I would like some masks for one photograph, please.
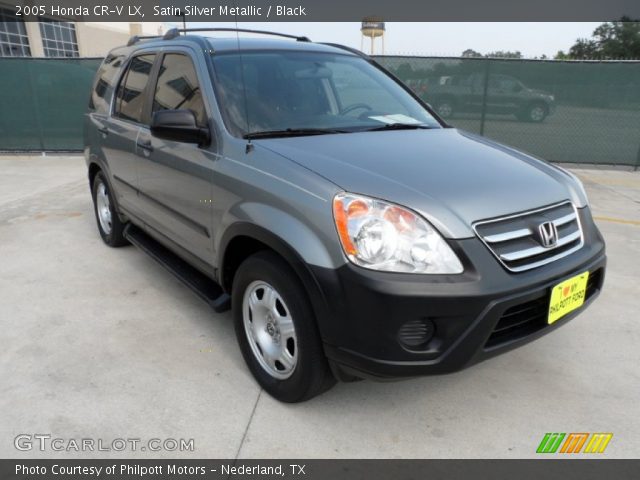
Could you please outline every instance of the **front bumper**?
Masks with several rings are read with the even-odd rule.
[[[586,308],[598,295],[603,285],[606,262],[604,242],[586,208],[579,211],[586,244],[579,251],[543,267],[515,274],[504,270],[480,240],[473,238],[449,242],[466,266],[463,275],[414,275],[372,271],[348,264],[336,270],[314,268],[314,273],[328,310],[318,321],[325,346],[325,351],[339,379],[345,373],[359,377],[388,378],[447,373],[456,371],[493,356],[524,344],[565,324]],[[584,305],[551,325],[547,325],[547,311],[551,288],[561,281],[584,271],[590,271],[590,280]],[[412,346],[402,342],[401,328],[408,322],[426,322],[435,328],[435,334],[423,344]]]
[[[557,109],[555,101],[552,101],[548,103],[548,116],[554,115]]]

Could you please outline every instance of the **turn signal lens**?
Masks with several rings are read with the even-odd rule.
[[[462,264],[446,242],[434,228],[420,216],[405,208],[383,201],[355,194],[341,193],[334,198],[333,211],[338,235],[344,251],[350,261],[363,267],[381,271],[439,274],[457,274],[463,271]]]
[[[348,233],[348,222],[347,211],[342,200],[335,197],[333,206],[334,214],[334,218],[337,226],[338,232],[343,248],[347,255],[355,255],[357,251],[351,240],[351,239]]]

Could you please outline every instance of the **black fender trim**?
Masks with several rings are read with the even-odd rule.
[[[96,155],[92,155],[87,162],[87,178],[89,181],[89,187],[91,196],[93,195],[90,174],[92,165],[96,165],[103,174],[104,174],[109,187],[110,191],[115,192],[114,187],[114,183],[111,179],[121,181],[118,177],[114,177],[109,169],[106,161]],[[126,223],[128,219],[119,205],[117,195],[113,194],[112,199],[116,211],[121,222]]]
[[[285,259],[300,279],[304,287],[316,316],[316,322],[320,335],[324,339],[323,326],[329,314],[327,301],[318,281],[309,266],[288,242],[263,227],[247,222],[237,222],[228,227],[222,237],[217,250],[218,254],[217,263],[218,268],[217,272],[218,282],[223,288],[225,292],[230,293],[231,287],[224,279],[225,266],[224,261],[226,252],[229,245],[235,238],[246,237],[256,240],[264,244]]]

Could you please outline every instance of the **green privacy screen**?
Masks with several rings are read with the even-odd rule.
[[[552,61],[383,56],[376,59],[405,82],[454,126],[489,137],[551,161],[563,162],[640,166],[640,62],[560,62]],[[31,150],[80,150],[82,146],[82,116],[85,111],[94,74],[100,63],[99,59],[0,59],[0,150],[20,151]]]
[[[640,62],[571,62],[469,58],[386,57],[376,59],[399,77],[446,119],[452,126],[483,135],[551,161],[561,162],[627,165],[637,166],[640,162]]]
[[[23,150],[82,150],[82,117],[87,107],[93,77],[102,59],[42,59],[20,58],[0,58],[0,150],[18,151]]]

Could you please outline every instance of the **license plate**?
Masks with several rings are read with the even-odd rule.
[[[580,307],[584,302],[589,272],[584,272],[558,284],[552,290],[548,315],[548,324],[551,324],[570,312]]]

